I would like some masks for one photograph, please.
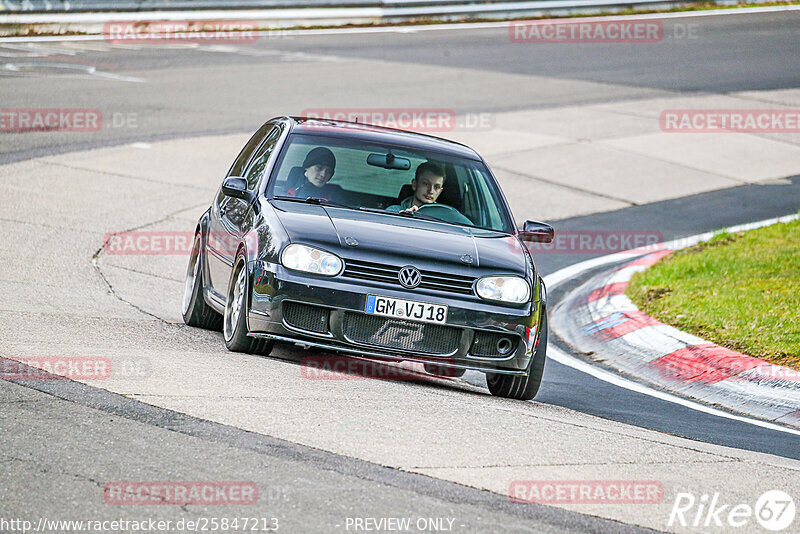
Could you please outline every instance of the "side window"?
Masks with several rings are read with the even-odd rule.
[[[253,152],[263,139],[267,133],[274,127],[274,123],[267,123],[260,128],[250,139],[237,157],[226,176],[242,176],[245,168]]]
[[[247,190],[253,190],[261,177],[268,162],[276,146],[281,134],[281,129],[275,126],[254,155],[248,167],[243,176],[247,180]]]
[[[466,196],[467,216],[479,225],[493,227],[493,228],[502,227],[502,217],[498,208],[498,199],[494,198],[486,182],[474,169],[470,169],[470,179],[468,184]]]
[[[250,158],[253,152],[259,145],[269,131],[274,127],[274,123],[266,123],[260,127],[258,131],[252,136],[235,160],[225,178],[232,176],[242,176],[246,165]],[[215,202],[217,206],[221,206],[225,201],[225,196],[220,189],[218,192]]]

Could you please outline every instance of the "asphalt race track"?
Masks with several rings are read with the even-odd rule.
[[[451,111],[460,121],[453,131],[431,132],[475,145],[496,172],[518,220],[545,219],[561,231],[658,230],[665,240],[796,212],[800,207],[800,135],[775,133],[717,138],[658,132],[658,116],[662,109],[800,107],[800,13],[788,12],[694,17],[665,20],[665,39],[655,44],[527,44],[510,42],[507,27],[313,35],[278,35],[245,45],[226,43],[113,45],[102,41],[0,42],[0,101],[3,109],[74,108],[99,110],[104,120],[99,132],[0,132],[0,282],[0,357],[101,356],[137,371],[86,384],[59,380],[0,380],[0,519],[194,519],[242,516],[276,518],[281,532],[360,532],[355,519],[430,518],[456,532],[700,532],[704,529],[667,524],[677,493],[720,494],[721,503],[754,503],[765,491],[778,489],[800,498],[800,436],[709,415],[612,385],[550,360],[537,400],[524,404],[490,397],[477,372],[459,380],[307,380],[299,362],[311,352],[280,346],[267,358],[226,352],[220,334],[185,327],[179,319],[186,256],[112,255],[102,249],[110,231],[191,231],[243,142],[267,118],[315,109],[434,109]],[[260,488],[257,505],[117,506],[104,503],[103,490],[112,481],[251,481]],[[654,504],[519,504],[508,499],[509,484],[516,480],[658,480],[664,499]],[[568,253],[537,256],[537,267],[545,275],[593,255]],[[462,121],[477,117],[485,122],[474,128]],[[754,523],[734,531],[758,531]]]

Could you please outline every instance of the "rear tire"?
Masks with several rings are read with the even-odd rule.
[[[545,364],[548,329],[546,309],[542,309],[543,314],[539,341],[533,357],[529,364],[527,376],[505,375],[493,373],[486,373],[487,384],[491,393],[496,396],[519,400],[532,400],[538,392],[540,386]]]
[[[252,353],[268,356],[274,345],[273,340],[255,338],[248,336],[247,320],[249,287],[245,256],[240,252],[235,260],[226,301],[225,314],[223,320],[223,335],[226,347],[229,351]]]
[[[206,303],[203,296],[203,272],[201,248],[202,246],[200,233],[196,232],[195,236],[186,275],[183,302],[182,316],[186,325],[217,331],[222,330],[222,321],[223,317]]]

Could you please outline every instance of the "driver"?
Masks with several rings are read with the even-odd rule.
[[[386,210],[393,211],[417,211],[421,206],[436,203],[439,197],[442,192],[445,181],[445,173],[441,166],[430,162],[424,162],[418,166],[415,172],[415,177],[411,183],[413,195],[406,198],[398,205],[389,206]]]

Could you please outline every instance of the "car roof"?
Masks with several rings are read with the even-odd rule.
[[[292,123],[292,133],[307,135],[330,135],[385,144],[395,144],[417,149],[448,153],[452,155],[474,160],[482,160],[475,150],[465,145],[452,141],[428,135],[375,125],[295,116],[287,117]]]

